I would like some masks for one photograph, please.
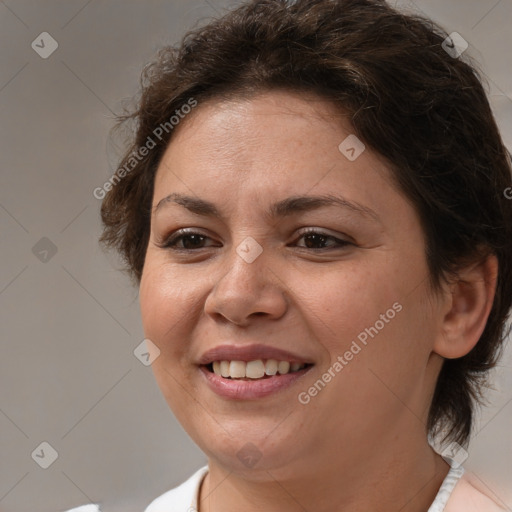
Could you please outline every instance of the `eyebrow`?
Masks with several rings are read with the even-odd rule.
[[[380,222],[380,218],[375,211],[368,207],[340,196],[336,196],[328,194],[323,195],[307,196],[292,196],[272,204],[267,214],[271,219],[281,217],[290,216],[294,214],[318,209],[323,207],[336,206],[350,210],[363,216],[369,217]],[[198,215],[205,216],[223,217],[217,208],[214,203],[199,198],[176,193],[172,193],[160,200],[154,209],[154,214],[158,213],[165,206],[171,204],[177,204]]]

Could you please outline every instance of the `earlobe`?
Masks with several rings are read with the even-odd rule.
[[[498,270],[498,262],[495,255],[489,255],[480,262],[459,271],[457,280],[450,285],[450,290],[446,305],[444,316],[441,321],[442,329],[434,344],[434,351],[443,357],[451,359],[465,356],[474,348],[483,332],[492,307],[496,289]]]

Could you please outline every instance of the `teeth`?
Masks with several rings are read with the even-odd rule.
[[[230,376],[233,378],[244,378],[246,375],[246,363],[242,361],[231,361],[230,363],[229,370]]]
[[[262,378],[265,374],[265,367],[262,360],[258,360],[247,362],[245,370],[245,376],[249,378],[254,379]]]
[[[265,361],[260,359],[247,362],[234,360],[235,361],[228,361],[226,360],[213,362],[213,372],[225,378],[240,379],[242,378],[257,379],[263,378],[265,375],[269,376],[273,376],[278,373],[282,375],[292,372],[295,372],[305,367],[305,364],[296,362],[292,363],[285,361],[278,361],[274,359],[270,359]]]
[[[278,372],[281,374],[287,374],[290,370],[290,363],[287,361],[280,361],[278,364]]]
[[[220,364],[220,374],[221,376],[226,378],[230,376],[230,365],[229,361],[221,361]],[[218,372],[215,372],[215,366],[214,368],[214,372],[218,374]]]
[[[266,375],[272,376],[276,374],[278,370],[278,364],[277,360],[271,359],[270,359],[266,361],[265,366],[265,371]]]

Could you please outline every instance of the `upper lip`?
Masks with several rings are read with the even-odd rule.
[[[260,359],[264,360],[273,359],[280,361],[285,361],[312,364],[312,361],[307,358],[286,350],[261,344],[254,344],[242,346],[225,344],[226,345],[219,345],[203,353],[198,362],[199,365],[207,365],[215,361],[220,361],[225,360],[232,361],[237,360],[246,362]]]

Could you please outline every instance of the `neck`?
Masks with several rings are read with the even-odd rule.
[[[331,449],[329,453],[321,450],[321,456],[306,462],[296,461],[295,467],[284,469],[255,469],[243,474],[234,472],[210,459],[209,466],[210,470],[200,489],[198,512],[253,512],[264,510],[271,512],[291,512],[309,510],[320,512],[339,510],[346,512],[426,512],[433,501],[449,469],[448,464],[424,441],[413,448],[395,436],[394,446],[387,444],[386,449],[360,450],[353,458],[333,455],[344,452]]]

